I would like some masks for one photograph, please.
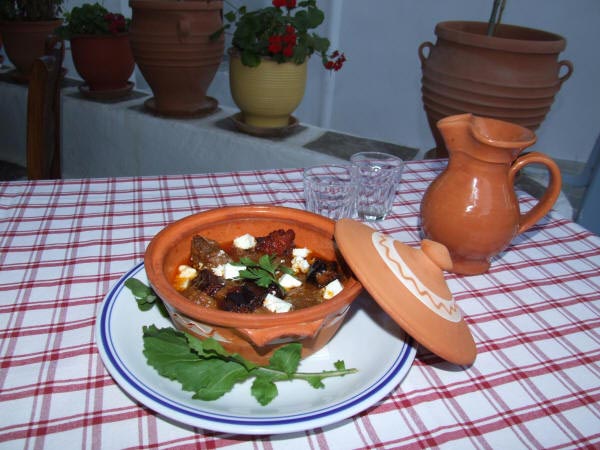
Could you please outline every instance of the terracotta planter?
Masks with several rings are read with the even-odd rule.
[[[217,71],[223,55],[224,47],[223,36],[216,40],[210,40],[209,36],[222,27],[222,1],[212,0],[180,1],[156,0],[130,0],[129,4],[132,9],[132,22],[130,28],[132,49],[135,61],[155,96],[145,103],[146,107],[159,114],[170,116],[194,116],[207,114],[216,110],[218,105],[216,100],[205,95]]]
[[[127,81],[133,72],[135,64],[131,50],[128,32],[117,35],[82,35],[73,37],[70,41],[73,60],[76,70],[86,83],[89,91],[112,92],[116,94],[127,91],[131,84]]]
[[[0,30],[2,34],[5,50],[7,56],[15,67],[17,71],[15,78],[19,81],[26,83],[30,74],[34,60],[39,57],[45,54],[46,42],[48,36],[53,34],[54,30],[62,24],[62,20],[58,19],[50,21],[35,21],[31,22],[23,21],[4,21],[0,22]]]
[[[437,37],[436,45],[425,41],[419,48],[419,56],[421,60],[423,101],[429,123],[437,145],[436,157],[444,157],[448,155],[444,142],[437,130],[436,123],[439,118],[432,110],[441,113],[443,117],[467,112],[512,122],[534,130],[540,126],[549,110],[563,82],[569,78],[573,69],[571,62],[558,60],[559,53],[566,47],[566,41],[561,36],[540,30],[508,25],[499,25],[495,36],[486,36],[487,23],[477,22],[452,21],[439,23],[434,31]]]
[[[352,275],[345,280],[343,290],[333,298],[318,305],[282,314],[258,314],[229,312],[203,307],[187,299],[172,286],[172,281],[179,265],[189,260],[192,235],[199,234],[223,244],[230,243],[236,237],[248,233],[257,236],[263,236],[276,229],[293,229],[296,235],[295,242],[297,246],[310,248],[315,253],[332,261],[336,256],[336,249],[333,238],[334,222],[328,218],[298,209],[267,206],[247,206],[218,208],[187,217],[169,225],[154,237],[147,248],[144,261],[149,281],[156,292],[163,300],[176,327],[204,339],[210,336],[220,341],[221,345],[229,351],[261,364],[265,364],[275,350],[289,342],[300,342],[302,346],[302,356],[306,357],[323,347],[331,338],[342,324],[349,306],[362,290],[362,286]]]
[[[249,67],[242,64],[239,56],[232,51],[230,61],[230,86],[232,98],[241,111],[243,122],[250,126],[260,128],[282,128],[289,125],[293,111],[298,107],[304,95],[307,76],[307,61],[300,65],[290,62],[280,64],[271,60],[263,59],[257,67]]]

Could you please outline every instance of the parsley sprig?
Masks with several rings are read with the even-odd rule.
[[[237,265],[242,265],[246,267],[246,269],[240,271],[239,275],[242,278],[250,280],[262,287],[267,288],[274,283],[279,285],[277,277],[278,273],[281,272],[292,275],[294,274],[293,270],[284,265],[277,262],[278,258],[277,255],[268,255],[266,254],[261,256],[257,262],[247,257],[242,257]]]

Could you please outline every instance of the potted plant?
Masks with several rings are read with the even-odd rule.
[[[316,52],[321,58],[324,67],[328,70],[338,71],[346,60],[345,55],[338,51],[328,54],[330,42],[312,31],[324,21],[324,13],[318,7],[315,0],[273,0],[272,5],[253,11],[247,11],[245,6],[225,14],[226,23],[224,30],[235,24],[230,52],[230,87],[233,100],[242,112],[239,118],[243,131],[255,130],[258,134],[265,129],[281,129],[289,126],[295,119],[290,116],[300,103],[304,94],[307,72],[307,59]]]
[[[44,55],[46,46],[46,40],[63,21],[58,18],[61,11],[62,0],[1,0],[0,5],[0,30],[4,44],[6,54],[16,69],[12,77],[18,81],[27,83],[34,60],[38,57]]]
[[[573,67],[570,61],[558,61],[559,54],[566,48],[566,40],[559,35],[540,30],[500,23],[506,0],[494,0],[489,22],[452,21],[437,23],[435,30],[437,43],[425,42],[418,47],[422,70],[422,97],[429,124],[436,142],[435,157],[447,157],[447,151],[436,125],[437,121],[447,116],[466,112],[512,122],[535,131],[543,121],[564,81],[570,77]]]
[[[64,39],[70,39],[73,62],[78,73],[86,84],[80,87],[80,91],[87,96],[95,98],[118,98],[128,94],[134,84],[128,81],[134,69],[135,65],[130,45],[128,28],[130,21],[120,14],[110,12],[104,7],[98,3],[86,3],[64,14],[64,24],[57,30],[57,34]]]
[[[217,100],[207,96],[206,92],[218,69],[223,55],[224,39],[210,39],[210,36],[222,27],[222,14],[223,2],[219,0],[174,1],[170,0],[130,0],[128,4],[132,7],[131,42],[134,59],[155,96],[145,102],[146,108],[160,115],[180,117],[196,117],[209,114],[217,110],[218,104]]]

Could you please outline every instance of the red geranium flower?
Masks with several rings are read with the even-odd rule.
[[[282,39],[282,37],[278,35],[274,35],[269,37],[269,42],[268,51],[271,53],[276,54],[281,52],[283,48]]]
[[[282,52],[285,57],[292,57],[293,55],[294,50],[292,45],[287,45],[287,46],[283,48],[283,52]]]
[[[324,20],[325,13],[317,6],[317,0],[271,0],[270,5],[258,9],[254,11],[247,11],[245,7],[241,7],[224,15],[224,19],[228,22],[219,32],[213,34],[216,38],[232,25],[236,27],[232,41],[232,46],[243,55],[243,64],[254,68],[261,63],[262,58],[266,57],[277,63],[284,63],[291,62],[297,64],[303,64],[312,54],[318,54],[323,65],[329,70],[336,71],[340,69],[344,63],[345,59],[339,51],[330,53],[330,42],[311,30],[318,28]]]

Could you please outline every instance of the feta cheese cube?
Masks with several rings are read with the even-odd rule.
[[[256,244],[256,240],[253,235],[248,234],[244,234],[244,235],[238,237],[234,239],[233,244],[236,248],[244,250],[247,250],[253,248]]]
[[[305,258],[298,256],[293,258],[291,263],[292,265],[292,270],[296,273],[307,273],[310,268],[310,264]]]
[[[178,268],[178,272],[175,278],[174,282],[174,286],[178,291],[182,291],[186,289],[189,285],[190,281],[194,279],[198,274],[196,269],[187,265],[180,265]]]
[[[288,290],[302,285],[302,282],[296,278],[286,273],[280,277],[278,281],[281,286],[285,289]]]
[[[289,312],[292,307],[292,304],[281,299],[271,294],[267,294],[263,302],[263,306],[272,312],[276,313],[280,313]]]
[[[221,264],[211,269],[214,274],[218,276],[223,277],[224,275],[224,265]]]
[[[311,251],[307,248],[294,248],[292,252],[293,257],[307,258]]]
[[[337,279],[336,279],[331,282],[324,287],[323,292],[323,297],[326,301],[327,300],[332,298],[338,294],[343,290],[343,286],[339,280]]]
[[[240,271],[245,270],[247,266],[239,265],[235,265],[228,263],[226,263],[223,268],[223,277],[226,279],[235,279],[240,277]]]

